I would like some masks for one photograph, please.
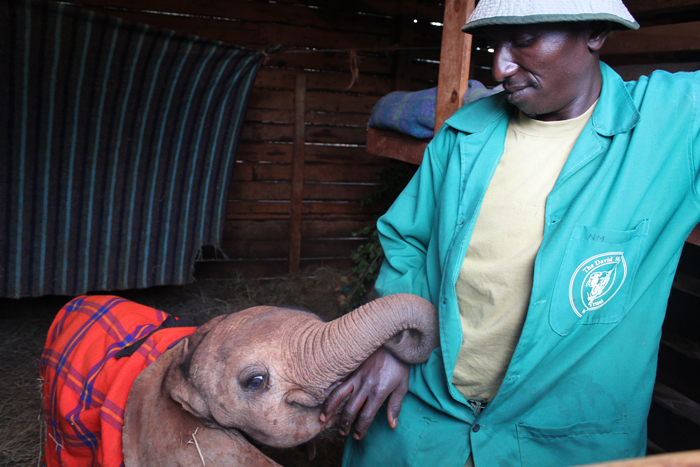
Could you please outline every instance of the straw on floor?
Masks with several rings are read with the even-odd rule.
[[[41,406],[38,366],[47,331],[55,314],[71,297],[50,296],[16,300],[0,298],[0,426],[0,466],[38,466],[42,448],[40,414]],[[142,304],[157,308],[177,316],[189,316],[199,325],[217,315],[260,305],[289,306],[311,310],[327,321],[339,316],[338,306],[333,291],[343,273],[337,270],[322,267],[304,270],[297,274],[261,281],[240,276],[224,280],[201,280],[193,284],[182,286],[167,286],[117,292],[116,294]],[[329,433],[317,440],[315,460],[311,461],[299,449],[263,451],[277,462],[288,467],[339,466],[342,454],[343,439],[333,433]]]

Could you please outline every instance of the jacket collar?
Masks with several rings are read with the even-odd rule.
[[[639,119],[639,114],[625,85],[620,76],[605,63],[600,63],[603,83],[599,100],[591,119],[591,123],[595,131],[603,136],[611,136],[628,131],[636,125]],[[486,127],[493,121],[512,111],[513,107],[507,102],[505,93],[501,92],[495,95],[481,99],[467,106],[461,108],[450,118],[445,123],[459,131],[470,133],[477,133]]]
[[[625,84],[620,76],[606,64],[602,62],[600,63],[603,82],[600,98],[591,118],[591,122],[593,127],[596,132],[603,136],[612,136],[629,131],[638,123],[640,117],[639,113]]]
[[[487,126],[493,121],[500,118],[506,114],[512,112],[513,107],[507,102],[505,92],[501,92],[491,96],[477,100],[469,105],[461,107],[449,118],[444,122],[459,131],[470,133],[477,133]]]

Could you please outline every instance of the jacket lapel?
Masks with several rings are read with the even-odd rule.
[[[618,134],[630,131],[638,122],[640,117],[626,86],[619,75],[602,61],[600,62],[603,81],[600,97],[590,120],[583,130],[565,164],[553,190],[554,191],[576,172],[603,153],[609,147],[612,137]]]

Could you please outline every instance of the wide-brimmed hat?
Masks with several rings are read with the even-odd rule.
[[[623,29],[638,29],[639,25],[630,13],[621,0],[481,0],[473,11],[466,24],[462,27],[462,31],[469,32],[476,28],[494,25],[514,25],[555,22],[608,21]]]

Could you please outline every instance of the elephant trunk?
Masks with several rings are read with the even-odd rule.
[[[333,321],[301,330],[296,336],[301,340],[299,345],[293,347],[300,350],[299,361],[304,373],[299,377],[312,387],[320,387],[327,386],[346,377],[382,345],[401,360],[412,364],[427,361],[432,351],[439,343],[437,310],[431,303],[420,297],[409,294],[396,294],[377,299]]]

